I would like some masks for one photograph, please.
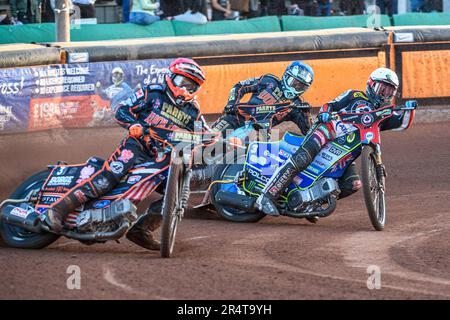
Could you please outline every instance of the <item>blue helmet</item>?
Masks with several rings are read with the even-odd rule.
[[[282,77],[282,83],[284,96],[288,99],[293,99],[298,96],[305,92],[311,85],[314,77],[314,73],[311,67],[305,63],[300,61],[294,61],[287,67]]]

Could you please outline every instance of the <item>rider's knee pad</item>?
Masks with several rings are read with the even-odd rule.
[[[100,173],[96,174],[92,180],[92,186],[94,187],[95,191],[98,195],[101,195],[111,190],[119,181],[113,173],[108,170],[104,169],[103,169]]]
[[[303,170],[312,162],[313,158],[317,155],[320,150],[320,146],[315,143],[315,142],[311,140],[307,140],[292,156],[291,159],[294,165],[298,171],[302,171]]]
[[[292,156],[290,159],[292,163],[297,171],[301,171],[303,170],[311,163],[312,159],[311,155],[305,150],[303,148],[299,148]]]

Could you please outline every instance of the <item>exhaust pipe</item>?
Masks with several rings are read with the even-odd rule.
[[[252,197],[239,194],[223,190],[219,190],[215,196],[215,202],[221,205],[230,207],[252,213],[256,211],[255,205],[256,199]]]
[[[115,240],[121,238],[128,230],[131,224],[127,221],[124,221],[116,230],[112,231],[106,231],[102,232],[102,231],[90,233],[79,233],[71,231],[63,231],[61,234],[69,238],[81,241],[89,241],[102,242],[110,240]]]
[[[17,206],[9,205],[3,206],[0,213],[1,215],[1,220],[7,223],[24,229],[31,232],[38,233],[42,232],[41,225],[40,215],[31,207],[25,204],[20,205],[22,206]]]

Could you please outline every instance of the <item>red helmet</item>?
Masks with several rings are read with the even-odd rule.
[[[171,74],[166,76],[166,80],[169,91],[169,95],[174,103],[181,106],[195,98],[197,92],[205,80],[204,70],[193,60],[185,58],[178,58],[172,62],[169,68]]]

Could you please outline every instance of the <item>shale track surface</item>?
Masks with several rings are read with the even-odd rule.
[[[268,217],[255,224],[239,224],[223,221],[213,213],[190,210],[180,225],[174,259],[161,259],[158,253],[143,250],[124,239],[120,244],[112,242],[103,245],[85,246],[73,240],[61,239],[48,248],[41,250],[22,250],[0,247],[0,298],[115,299],[369,299],[450,298],[450,122],[415,124],[409,131],[383,133],[383,157],[388,171],[387,188],[388,223],[385,231],[377,232],[372,229],[364,205],[361,192],[340,202],[335,214],[313,225],[304,220]],[[59,159],[79,163],[93,155],[106,157],[114,148],[123,134],[120,128],[40,132],[30,135],[0,136],[0,197],[4,200],[18,183],[32,173]],[[66,285],[68,268],[73,264],[81,269],[81,290],[69,290]],[[369,290],[367,284],[369,267],[381,270],[381,289]]]

